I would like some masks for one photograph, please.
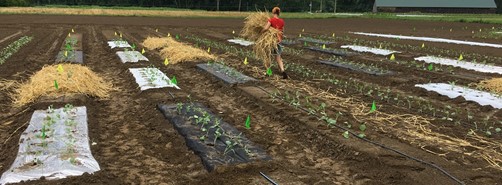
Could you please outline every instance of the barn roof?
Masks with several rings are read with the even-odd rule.
[[[424,7],[431,8],[497,8],[494,0],[376,0],[375,5],[378,7],[417,7],[426,8]]]

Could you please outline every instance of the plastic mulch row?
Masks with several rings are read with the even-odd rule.
[[[314,43],[321,44],[330,45],[328,44],[333,44],[336,42],[326,41],[315,39],[308,37],[302,37],[304,38],[297,39],[300,41]]]
[[[308,49],[315,51],[327,53],[339,56],[353,56],[358,54],[351,52],[349,52],[344,50],[336,49],[324,49],[317,47],[308,47]]]
[[[72,63],[76,63],[83,64],[83,52],[81,51],[68,52],[68,56],[66,58],[64,55],[65,51],[60,51],[56,57],[56,63],[68,62]]]
[[[167,120],[172,123],[177,131],[185,138],[187,146],[196,154],[199,155],[204,165],[208,171],[212,171],[220,166],[227,165],[246,163],[254,161],[263,161],[271,159],[264,150],[256,146],[236,129],[229,124],[216,117],[202,105],[197,103],[193,104],[183,104],[181,109],[179,111],[177,105],[169,105],[159,104],[158,108],[164,115]],[[224,152],[227,147],[226,141],[233,141],[223,134],[214,141],[215,138],[216,128],[211,128],[214,124],[216,120],[221,120],[219,125],[228,135],[235,136],[240,136],[240,141],[250,152],[250,154],[246,153],[243,146],[237,145],[233,147],[233,151]],[[195,118],[189,119],[195,115],[199,117],[204,117],[200,111],[194,111],[199,109],[207,112],[210,119],[209,123],[203,128],[207,129],[207,137],[203,140],[199,138],[206,134],[206,132],[201,131],[201,124],[196,124]]]
[[[360,67],[344,63],[340,63],[336,61],[319,61],[320,63],[332,66],[349,69],[352,70],[369,74],[374,75],[380,76],[381,75],[386,75],[393,74],[393,72],[389,71],[381,72],[375,71]]]
[[[197,64],[197,67],[215,76],[220,79],[229,84],[233,84],[244,83],[250,81],[255,81],[255,79],[251,77],[245,75],[239,72],[232,68],[217,63],[214,63],[210,64]],[[231,73],[232,70],[233,74],[229,74]]]

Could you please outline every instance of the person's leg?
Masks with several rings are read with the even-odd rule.
[[[286,71],[284,70],[284,66],[281,55],[276,55],[276,60],[279,66],[281,72],[282,72]]]

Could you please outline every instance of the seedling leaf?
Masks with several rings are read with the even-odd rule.
[[[245,123],[245,127],[246,129],[250,129],[250,123],[251,119],[250,115],[248,115]]]
[[[350,132],[346,131],[344,132],[343,132],[342,136],[347,139],[349,138],[349,133]]]

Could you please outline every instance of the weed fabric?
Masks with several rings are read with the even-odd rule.
[[[263,161],[271,159],[264,150],[256,146],[236,129],[229,124],[216,117],[206,108],[202,105],[197,103],[194,104],[190,103],[189,104],[167,105],[159,104],[158,108],[181,135],[185,137],[186,143],[189,148],[194,151],[195,154],[199,155],[204,165],[208,171],[212,171],[222,165],[232,165],[244,163],[248,163],[254,161]],[[197,120],[205,120],[205,122],[199,124]],[[239,144],[235,144],[237,140]]]
[[[208,64],[198,64],[197,67],[215,76],[220,79],[229,84],[232,84],[245,83],[249,81],[255,81],[255,79],[251,77],[245,75],[241,73],[234,69],[224,65],[216,63],[210,63]]]

